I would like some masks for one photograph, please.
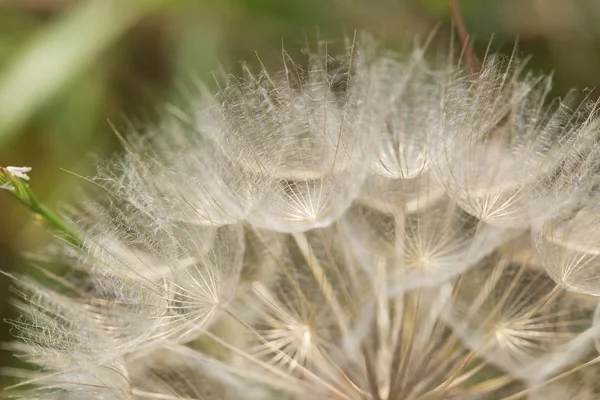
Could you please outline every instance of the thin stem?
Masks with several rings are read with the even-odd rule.
[[[79,248],[84,248],[84,241],[66,221],[47,207],[40,201],[24,179],[11,173],[10,168],[0,167],[0,188],[4,189],[36,215],[37,218],[41,225],[56,233],[73,245]]]

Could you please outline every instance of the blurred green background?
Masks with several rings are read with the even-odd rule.
[[[242,59],[256,60],[255,51],[267,65],[274,65],[281,57],[282,44],[292,54],[317,37],[338,42],[356,30],[369,32],[384,39],[388,45],[400,47],[418,37],[423,39],[437,26],[439,43],[449,43],[452,12],[446,0],[0,0],[0,165],[32,166],[31,185],[44,202],[55,208],[74,199],[76,189],[84,181],[67,171],[86,176],[93,174],[96,160],[109,156],[119,149],[118,142],[107,121],[122,127],[130,120],[152,121],[157,119],[165,103],[194,92],[191,83],[193,77],[210,80],[210,71],[220,68],[234,72]],[[600,86],[600,0],[460,0],[467,29],[474,37],[477,54],[483,55],[493,34],[492,51],[511,52],[518,38],[520,53],[533,55],[529,66],[536,71],[553,72],[555,77],[555,94],[562,95],[572,88],[584,89]],[[22,271],[28,269],[23,254],[41,249],[49,238],[26,210],[5,192],[0,192],[0,268],[5,271]],[[6,300],[10,297],[8,280],[0,276],[0,312],[2,318],[15,317]],[[10,341],[9,326],[0,324],[0,342]],[[0,366],[10,364],[8,353],[0,352]]]

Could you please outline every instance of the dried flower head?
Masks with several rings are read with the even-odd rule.
[[[597,386],[592,378],[573,388],[574,376],[593,374],[600,331],[596,296],[600,295],[597,174],[600,157],[595,106],[572,109],[563,101],[548,102],[551,78],[524,73],[525,65],[514,57],[487,56],[476,73],[465,71],[451,59],[432,64],[420,47],[408,55],[380,50],[372,40],[349,43],[347,53],[332,58],[324,44],[301,67],[284,54],[282,72],[246,69],[242,78],[225,77],[216,94],[201,86],[198,101],[144,132],[132,133],[125,142],[129,154],[119,161],[104,165],[95,180],[105,191],[82,204],[71,216],[77,230],[57,253],[72,272],[61,277],[46,271],[43,283],[26,276],[14,276],[22,317],[14,322],[15,353],[38,369],[20,375],[21,381],[9,389],[17,397],[33,399],[283,399],[390,400],[596,398]],[[27,181],[26,169],[6,168],[4,174]]]

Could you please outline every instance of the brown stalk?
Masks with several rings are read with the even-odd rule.
[[[481,63],[479,59],[473,50],[468,32],[458,4],[458,0],[450,0],[450,4],[453,12],[453,16],[456,26],[457,31],[461,40],[463,49],[470,71],[474,74],[478,74],[481,68]]]

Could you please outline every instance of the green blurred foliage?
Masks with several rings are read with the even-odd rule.
[[[255,52],[266,65],[274,65],[280,60],[282,47],[295,55],[309,42],[317,37],[339,43],[356,30],[369,32],[384,39],[387,44],[398,48],[417,37],[423,39],[437,27],[436,40],[443,45],[449,45],[451,33],[451,10],[447,0],[0,0],[0,165],[32,166],[31,185],[45,203],[55,208],[74,199],[78,187],[87,185],[78,175],[88,176],[94,173],[95,159],[107,157],[118,149],[118,142],[107,120],[122,128],[129,119],[151,122],[159,118],[163,104],[194,95],[193,78],[209,80],[212,70],[239,71],[239,60],[257,61]],[[593,0],[460,0],[461,7],[467,27],[474,38],[476,52],[484,56],[493,34],[492,51],[511,52],[518,37],[520,53],[532,55],[531,69],[555,73],[555,94],[564,94],[571,88],[591,88],[600,86],[600,1]],[[0,193],[0,268],[6,271],[24,271],[29,266],[22,253],[39,251],[48,241],[48,234],[38,227],[29,213],[8,195]],[[0,313],[4,319],[15,315],[6,301],[10,296],[8,279],[0,279]],[[10,341],[8,325],[1,324],[0,341]],[[9,355],[0,353],[0,366],[8,364]]]

